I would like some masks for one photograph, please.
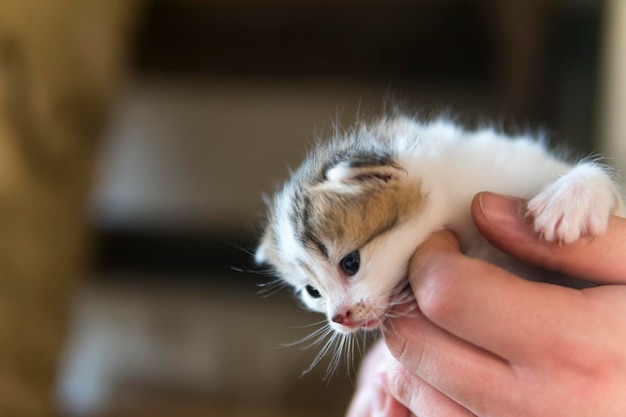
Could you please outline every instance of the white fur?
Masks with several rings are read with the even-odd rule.
[[[611,213],[616,207],[621,214],[620,200],[616,197],[613,183],[606,173],[604,168],[593,162],[584,162],[571,169],[567,174],[545,187],[543,191],[533,198],[528,204],[528,213],[534,218],[534,230],[549,241],[561,241],[565,243],[572,243],[584,234],[590,234],[597,235],[605,232],[608,225],[608,218],[607,213]]]
[[[394,176],[393,180],[420,182],[424,204],[411,218],[359,248],[361,255],[361,265],[357,275],[345,277],[337,266],[345,253],[331,253],[328,260],[309,252],[294,236],[294,230],[288,217],[291,200],[288,191],[276,197],[276,221],[280,235],[278,248],[284,270],[277,271],[299,290],[310,284],[322,294],[322,298],[314,299],[303,291],[302,299],[310,309],[326,313],[329,320],[339,312],[348,310],[358,312],[359,322],[383,318],[390,301],[390,293],[406,276],[408,261],[416,248],[433,232],[448,227],[457,233],[465,253],[509,266],[510,259],[490,246],[478,233],[471,219],[470,204],[474,195],[482,191],[498,192],[528,199],[528,214],[533,217],[535,230],[549,241],[573,242],[583,234],[604,234],[610,213],[623,215],[623,206],[617,189],[606,168],[597,163],[586,161],[573,165],[557,158],[546,150],[542,140],[526,135],[509,137],[490,129],[468,132],[445,120],[422,124],[406,117],[386,121],[362,133],[352,132],[355,143],[361,138],[367,144],[380,138],[389,138],[387,145],[393,154],[394,161],[403,171],[403,176]],[[325,185],[349,197],[361,189],[349,183],[356,169],[345,161],[327,169]],[[349,333],[357,329],[330,322],[331,326],[339,332]],[[313,275],[298,266],[298,262],[306,262]]]

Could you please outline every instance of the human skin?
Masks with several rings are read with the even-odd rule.
[[[570,245],[549,244],[534,233],[530,221],[523,216],[524,201],[489,193],[481,193],[472,202],[472,213],[477,227],[488,240],[503,251],[528,263],[604,285],[580,290],[544,283],[527,281],[486,262],[464,256],[454,235],[448,231],[437,232],[417,250],[410,262],[409,279],[419,307],[409,314],[395,314],[385,328],[384,341],[397,362],[390,358],[381,345],[375,346],[364,362],[355,396],[348,411],[348,417],[382,416],[389,417],[419,416],[540,417],[626,416],[626,260],[626,220],[616,217],[610,219],[607,234],[583,238]]]

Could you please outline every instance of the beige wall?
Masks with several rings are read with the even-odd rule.
[[[129,82],[119,103],[101,153],[97,180],[92,201],[93,212],[99,222],[115,225],[178,225],[209,228],[217,232],[247,229],[255,223],[264,209],[261,195],[272,192],[276,184],[287,177],[289,168],[296,168],[316,136],[325,137],[337,119],[344,125],[350,124],[359,112],[362,118],[378,116],[388,93],[387,85],[365,84],[335,81],[304,82],[213,79],[177,81],[154,79],[138,79]],[[486,106],[491,98],[483,92],[465,91],[435,92],[426,87],[397,87],[414,109],[443,110],[442,103],[472,110]]]
[[[604,44],[602,68],[602,85],[599,120],[599,133],[603,146],[602,151],[611,158],[609,162],[614,164],[621,173],[623,180],[626,175],[626,2],[622,0],[612,0],[607,2],[605,21]]]

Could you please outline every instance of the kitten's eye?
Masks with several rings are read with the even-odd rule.
[[[360,255],[358,250],[355,250],[343,258],[340,262],[340,267],[346,274],[351,276],[356,274],[358,272],[360,264]]]
[[[308,284],[305,288],[307,292],[311,297],[316,298],[320,298],[321,296],[320,292],[318,290],[313,287],[309,285]]]

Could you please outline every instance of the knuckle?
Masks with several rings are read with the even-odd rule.
[[[460,293],[459,286],[460,281],[463,277],[462,269],[455,264],[444,263],[435,265],[426,272],[418,287],[416,294],[417,302],[424,315],[430,319],[435,321],[446,317],[453,313],[456,305],[458,305]]]
[[[395,337],[385,338],[390,354],[389,359],[386,364],[387,369],[393,369],[396,377],[398,372],[403,371],[407,371],[412,373],[419,374],[423,371],[424,357],[426,351],[426,347],[424,342],[425,338],[419,336],[415,338]]]
[[[416,379],[406,367],[399,363],[395,363],[389,370],[387,374],[387,387],[391,395],[399,401],[404,404],[410,403],[414,398],[418,396],[420,388],[418,384],[415,383]]]
[[[408,339],[394,332],[385,337],[386,344],[388,349],[391,354],[396,360],[400,362],[404,362],[411,353],[411,345]]]

